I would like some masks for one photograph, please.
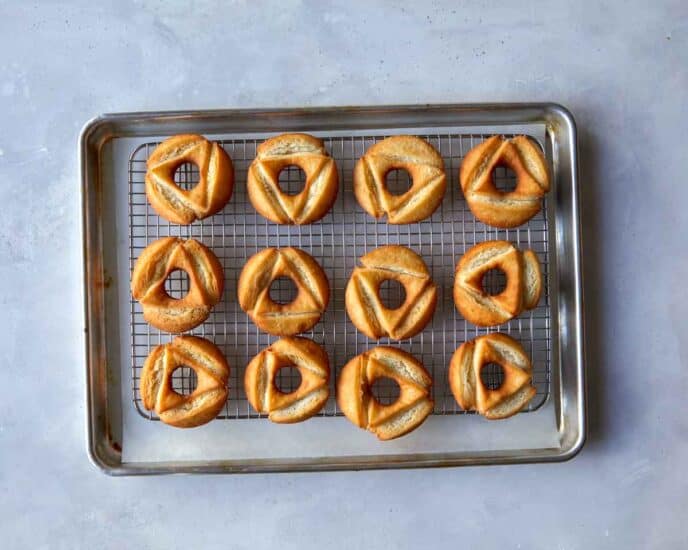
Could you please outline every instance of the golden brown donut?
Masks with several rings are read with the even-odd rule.
[[[432,378],[420,362],[411,355],[401,350],[380,345],[355,357],[345,365],[340,374],[337,384],[337,402],[340,409],[352,423],[375,434],[380,440],[387,440],[399,437],[411,431],[423,422],[433,409],[433,402],[430,396]],[[400,389],[400,396],[394,403],[384,405],[377,401],[371,392],[371,386],[378,378],[390,378],[398,384]]]
[[[414,136],[393,136],[371,146],[355,165],[353,184],[355,195],[361,207],[373,217],[380,218],[385,215],[389,224],[406,224],[420,221],[430,216],[440,204],[444,195],[446,186],[446,178],[443,159],[434,147],[426,141]],[[406,170],[412,179],[412,185],[405,193],[398,195],[391,194],[387,188],[385,180],[388,172],[396,169]]]
[[[329,286],[327,278],[321,267],[308,253],[296,248],[268,248],[257,253],[248,260],[241,273],[238,283],[238,294],[239,304],[259,328],[271,334],[279,336],[291,336],[311,329],[318,321],[326,309],[329,301]],[[296,298],[288,304],[278,304],[271,299],[269,293],[271,284],[279,277],[289,277],[294,283],[298,292]]]
[[[194,427],[207,423],[218,415],[225,403],[228,395],[227,383],[229,375],[229,367],[223,354],[214,344],[203,338],[185,335],[177,337],[169,343],[156,346],[149,355],[144,364],[141,376],[140,391],[144,406],[148,410],[154,410],[163,423],[182,428]],[[197,376],[197,386],[190,395],[181,395],[172,389],[171,377],[174,371],[183,366],[191,368]]]
[[[489,225],[502,228],[511,228],[521,225],[531,218],[541,209],[542,199],[551,187],[546,161],[540,149],[526,136],[519,136],[509,139],[496,135],[483,142],[469,151],[463,160],[460,169],[460,183],[469,208],[478,219]],[[515,189],[510,192],[501,192],[494,186],[493,173],[497,166],[506,166],[515,172],[517,183]]]
[[[504,241],[485,241],[474,246],[466,252],[457,264],[453,291],[455,304],[460,313],[469,321],[480,326],[494,326],[508,321],[524,311],[536,307],[542,293],[542,281],[538,258],[532,250],[520,251],[511,243]],[[483,276],[491,269],[500,269],[506,276],[506,287],[500,294],[490,295],[485,292],[482,285]]]
[[[379,247],[363,256],[360,261],[363,267],[355,267],[347,285],[345,295],[345,303],[348,316],[356,327],[370,338],[378,339],[384,336],[399,340],[409,338],[422,331],[433,316],[437,299],[437,289],[430,276],[429,270],[421,257],[406,247],[395,245]],[[404,287],[406,295],[404,303],[396,309],[388,309],[382,303],[379,296],[379,288],[384,280],[396,280]]]
[[[259,213],[266,218],[278,224],[310,224],[322,218],[329,210],[336,199],[338,188],[338,175],[335,162],[327,153],[322,140],[306,134],[284,134],[269,139],[258,146],[257,155],[248,172],[247,188],[250,201]],[[305,172],[306,180],[303,190],[298,194],[290,195],[282,191],[279,184],[279,173],[288,166],[297,166]]]
[[[530,361],[520,344],[509,336],[499,333],[492,333],[464,343],[455,352],[449,365],[449,383],[452,392],[460,406],[465,410],[474,410],[489,419],[500,419],[509,417],[523,409],[537,392],[532,385],[532,369]],[[490,389],[482,382],[480,374],[483,367],[490,363],[496,363],[502,367],[504,375],[503,382],[498,389]]]
[[[219,302],[224,286],[224,279],[222,267],[216,256],[206,247],[193,239],[185,240],[174,237],[167,237],[155,241],[146,247],[137,260],[133,270],[131,286],[132,295],[142,306],[144,319],[152,325],[167,332],[177,333],[189,330],[205,321],[209,315],[212,308]],[[175,270],[185,271],[189,278],[189,292],[180,299],[171,298],[165,290],[165,280]]]
[[[258,412],[267,413],[270,420],[277,423],[294,423],[303,421],[319,412],[329,398],[329,362],[326,352],[313,341],[301,337],[280,339],[256,355],[247,366],[244,379],[245,390],[248,400]],[[275,378],[279,369],[284,367],[295,367],[301,375],[301,383],[297,389],[289,393],[283,393],[275,386]]]
[[[209,141],[200,135],[185,134],[171,137],[159,144],[148,159],[145,180],[146,195],[153,209],[162,217],[174,223],[186,225],[214,214],[223,208],[231,197],[234,177],[231,159],[220,145]],[[192,189],[186,190],[180,188],[174,181],[175,170],[184,163],[194,163],[199,169],[199,181]]]

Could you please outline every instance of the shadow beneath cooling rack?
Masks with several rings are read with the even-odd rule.
[[[588,129],[579,126],[580,203],[582,236],[584,317],[585,327],[585,349],[588,425],[588,436],[586,446],[589,450],[597,447],[605,439],[607,413],[606,406],[607,375],[603,361],[604,353],[602,336],[605,332],[603,328],[606,321],[603,301],[600,294],[604,291],[603,276],[605,269],[604,239],[599,238],[603,230],[602,225],[603,199],[601,195],[603,180],[599,158],[599,147],[596,136],[592,135]]]

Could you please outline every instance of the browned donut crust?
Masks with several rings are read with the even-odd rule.
[[[430,216],[440,205],[446,189],[446,178],[443,159],[434,147],[423,139],[413,136],[393,136],[371,146],[355,165],[353,184],[355,195],[361,207],[373,217],[380,218],[385,215],[389,224],[406,224],[420,221]],[[394,195],[388,191],[385,181],[387,173],[396,169],[406,170],[412,179],[412,185],[404,194]]]
[[[380,440],[387,440],[399,437],[411,431],[423,422],[433,409],[433,402],[430,396],[432,378],[420,362],[408,353],[391,347],[379,346],[355,357],[345,365],[340,374],[337,384],[337,402],[340,409],[352,423],[375,434]],[[398,384],[400,389],[399,398],[392,404],[384,405],[376,400],[370,390],[372,384],[379,378],[390,378]]]
[[[326,352],[313,341],[301,337],[280,339],[256,355],[247,366],[244,378],[245,392],[250,403],[258,412],[267,413],[270,420],[277,423],[294,423],[303,421],[318,413],[325,404],[329,396],[328,382],[330,373],[329,362]],[[301,376],[301,382],[298,388],[292,392],[284,393],[275,386],[275,378],[279,369],[291,366],[297,368]]]
[[[308,253],[296,248],[268,248],[257,253],[248,260],[241,273],[238,283],[238,294],[239,304],[259,328],[271,334],[279,336],[291,336],[311,329],[318,321],[326,309],[329,301],[329,285],[326,275],[320,266]],[[298,292],[296,298],[288,304],[278,304],[271,299],[269,294],[271,283],[280,277],[288,277],[295,283]]]
[[[525,310],[536,307],[542,293],[542,281],[538,258],[532,250],[522,252],[510,243],[505,241],[487,241],[476,245],[465,253],[457,264],[453,291],[455,304],[460,313],[469,321],[480,326],[493,326],[506,322],[519,315]],[[482,279],[490,269],[500,269],[506,276],[506,288],[498,295],[489,295],[483,290]]]
[[[347,314],[356,327],[370,338],[378,339],[384,336],[399,340],[409,338],[422,331],[432,317],[435,310],[437,298],[437,289],[431,278],[429,270],[421,257],[406,247],[395,245],[379,247],[363,256],[360,260],[363,267],[355,267],[346,288],[345,299]],[[404,287],[406,297],[404,303],[395,309],[388,309],[382,304],[379,294],[380,285],[386,280],[396,280]]]
[[[186,134],[171,137],[159,144],[148,159],[145,181],[146,195],[153,209],[162,217],[174,223],[186,225],[214,214],[223,208],[231,197],[234,178],[232,161],[221,146],[198,135]],[[191,190],[182,190],[174,181],[175,170],[184,163],[194,163],[199,169],[199,181]]]
[[[338,188],[338,175],[335,162],[328,154],[321,139],[305,134],[284,134],[266,140],[257,148],[257,155],[248,172],[247,188],[250,201],[259,213],[266,218],[278,224],[310,224],[322,218],[329,210],[336,199]],[[303,190],[296,195],[288,195],[279,188],[279,173],[290,165],[299,167],[305,172],[306,180]]]
[[[483,142],[469,151],[463,160],[460,169],[460,183],[469,208],[478,219],[489,225],[502,228],[513,228],[526,222],[541,209],[543,196],[550,190],[550,181],[546,161],[540,149],[526,136],[519,136],[509,139],[496,135]],[[496,166],[508,166],[516,174],[517,184],[512,192],[501,192],[494,186],[493,175]]]
[[[218,415],[225,403],[228,395],[227,383],[229,375],[229,367],[223,354],[214,344],[203,338],[185,335],[177,337],[169,343],[157,346],[150,353],[143,366],[140,384],[140,392],[144,407],[155,412],[164,423],[177,427],[185,428],[198,426],[207,423]],[[197,377],[197,386],[190,395],[181,395],[172,389],[171,377],[174,371],[181,366],[192,368]]]
[[[474,410],[489,419],[501,419],[514,415],[527,405],[536,393],[536,389],[532,385],[532,370],[531,363],[520,344],[509,336],[499,333],[492,333],[464,343],[455,352],[449,365],[449,382],[452,393],[459,404],[464,410]],[[481,368],[490,363],[497,363],[503,368],[504,378],[502,385],[496,389],[489,389],[483,383],[480,376]]]
[[[192,329],[206,320],[212,308],[219,302],[224,286],[224,279],[222,267],[216,256],[207,247],[192,239],[186,241],[175,237],[167,237],[155,241],[146,247],[137,260],[132,274],[131,291],[134,298],[141,304],[145,320],[155,327],[168,332],[177,333]],[[189,278],[189,292],[180,299],[171,298],[165,290],[165,280],[175,270],[185,271]]]

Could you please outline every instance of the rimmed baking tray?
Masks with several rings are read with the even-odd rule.
[[[572,115],[554,103],[369,107],[116,114],[99,116],[84,127],[80,142],[82,178],[86,339],[88,451],[93,462],[109,474],[288,471],[443,466],[567,460],[578,452],[586,438],[576,130]],[[236,279],[247,257],[266,246],[297,246],[311,253],[323,266],[332,286],[331,305],[321,322],[307,335],[326,347],[336,374],[349,358],[375,345],[349,323],[343,308],[344,285],[358,258],[368,250],[387,243],[409,246],[424,257],[440,290],[438,310],[431,324],[419,335],[404,342],[389,342],[415,354],[433,374],[434,413],[415,433],[385,444],[347,422],[331,399],[318,417],[294,426],[276,426],[249,407],[241,383],[244,366],[252,356],[275,339],[257,329],[236,305]],[[138,402],[138,380],[143,361],[152,347],[171,338],[143,322],[138,304],[129,296],[129,275],[133,263],[147,243],[169,234],[197,238],[212,248],[224,266],[226,282],[225,296],[206,323],[192,331],[218,343],[231,364],[230,397],[217,420],[195,430],[176,430],[161,423]],[[300,227],[277,226],[259,216],[245,197],[246,172],[258,144],[268,136],[289,131],[304,131],[321,137],[337,163],[341,183],[339,196],[330,214],[317,223]],[[551,168],[554,184],[541,214],[514,230],[499,230],[482,225],[469,212],[458,185],[458,168],[465,152],[490,134],[528,134],[543,148]],[[386,135],[416,134],[430,141],[444,156],[449,188],[440,208],[431,218],[416,224],[393,226],[371,219],[356,203],[351,188],[352,166],[369,146]],[[160,219],[147,204],[143,186],[146,158],[155,145],[167,136],[187,132],[200,133],[220,142],[234,160],[236,183],[233,199],[220,214],[188,226],[177,226]],[[500,327],[482,330],[466,322],[455,310],[451,296],[454,265],[468,247],[488,239],[504,239],[537,252],[548,284],[539,307]],[[506,421],[491,422],[460,410],[447,388],[446,369],[453,350],[466,340],[497,329],[518,339],[532,358],[537,395],[527,410]],[[192,372],[180,370],[173,383],[182,391],[194,383]],[[190,166],[177,172],[181,186],[190,183],[194,175]],[[184,292],[185,279],[170,280],[169,292]],[[285,171],[285,187],[298,178],[297,172]],[[395,174],[387,183],[403,185],[403,175]],[[497,173],[498,184],[508,184],[508,173]],[[274,295],[285,298],[289,289],[277,286]],[[376,389],[382,399],[390,397],[385,386]],[[285,389],[296,382],[288,377],[280,381]]]

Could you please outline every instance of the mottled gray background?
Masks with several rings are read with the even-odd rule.
[[[186,544],[193,548],[334,547],[583,549],[592,548],[685,548],[688,544],[686,519],[688,443],[685,397],[688,392],[688,271],[685,161],[688,138],[688,4],[684,2],[520,2],[498,9],[499,2],[427,2],[423,9],[394,2],[84,2],[0,2],[0,279],[2,382],[0,389],[0,545],[5,548],[170,548]],[[590,412],[590,439],[580,456],[566,464],[409,471],[230,477],[107,478],[88,462],[85,451],[77,135],[85,120],[101,112],[198,108],[517,100],[553,100],[567,105],[577,118],[581,143]]]

